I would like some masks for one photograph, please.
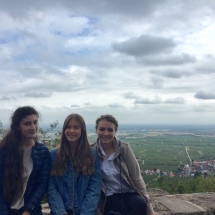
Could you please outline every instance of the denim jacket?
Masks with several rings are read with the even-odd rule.
[[[45,192],[46,192],[49,179],[50,167],[50,154],[48,149],[45,145],[41,143],[35,142],[35,144],[32,148],[31,156],[33,161],[33,169],[30,175],[24,195],[24,210],[28,211],[33,215],[42,215],[41,206],[40,207],[41,200]],[[6,203],[3,197],[3,188],[4,168],[4,164],[5,156],[9,156],[9,155],[5,153],[4,149],[0,151],[0,215],[9,215],[9,210],[10,206],[11,205]]]
[[[50,179],[47,196],[52,215],[62,215],[67,213],[66,210],[73,210],[74,215],[95,215],[98,203],[100,196],[102,184],[101,170],[100,163],[99,159],[95,151],[91,151],[94,157],[95,163],[95,172],[91,175],[87,175],[85,176],[80,173],[76,173],[73,171],[73,167],[71,159],[68,164],[68,169],[63,176],[50,176]],[[57,147],[51,151],[51,155],[53,163],[56,157],[57,151]]]

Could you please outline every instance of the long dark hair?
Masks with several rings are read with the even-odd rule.
[[[3,186],[3,196],[6,202],[11,203],[15,199],[19,199],[23,192],[23,175],[24,171],[23,162],[23,154],[21,148],[21,135],[19,129],[20,121],[29,115],[35,114],[37,118],[39,118],[39,114],[33,107],[27,106],[22,106],[24,107],[20,107],[12,114],[10,129],[0,142],[0,152],[3,157],[4,155],[4,164],[3,169],[4,167]]]
[[[78,114],[71,114],[65,119],[61,135],[61,138],[57,153],[57,155],[52,172],[51,174],[54,175],[59,176],[63,176],[68,167],[68,161],[70,160],[71,156],[70,152],[69,143],[65,136],[65,130],[67,127],[67,125],[71,119],[73,119],[80,123],[81,127],[81,136],[79,140],[75,155],[72,159],[73,165],[73,167],[76,172],[80,172],[84,175],[90,175],[94,173],[94,159],[92,154],[90,148],[87,136],[86,127],[84,119]]]

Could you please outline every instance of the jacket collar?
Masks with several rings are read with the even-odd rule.
[[[115,138],[117,137],[114,137],[113,141],[112,145],[113,144],[115,154],[115,158],[118,157],[118,156],[120,153],[119,141]],[[99,145],[99,138],[96,139],[98,140],[94,143],[96,148],[97,154],[100,155],[98,156],[102,158],[102,153],[100,149],[98,143]]]

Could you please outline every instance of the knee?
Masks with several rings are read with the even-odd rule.
[[[139,199],[138,197],[134,203],[134,207],[138,208],[140,211],[145,211],[146,213],[147,209],[147,204],[146,200],[142,197],[139,197]]]

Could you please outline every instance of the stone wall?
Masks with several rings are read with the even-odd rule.
[[[148,189],[148,192],[151,198],[151,200],[153,207],[155,211],[159,215],[211,215],[215,215],[215,193],[203,193],[183,194],[169,195],[168,193],[159,189]],[[49,209],[48,204],[44,204],[43,207],[43,213],[44,215],[48,215],[49,213]]]
[[[159,189],[149,189],[148,191],[150,195],[153,207],[156,212],[160,215],[183,215],[187,214],[194,215],[215,215],[215,193],[202,193],[184,194],[180,194],[170,195],[167,193]]]

